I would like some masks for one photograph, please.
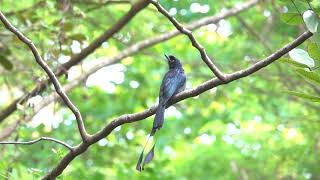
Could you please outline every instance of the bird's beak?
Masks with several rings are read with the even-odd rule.
[[[170,60],[168,56],[165,54],[165,56],[168,62]]]

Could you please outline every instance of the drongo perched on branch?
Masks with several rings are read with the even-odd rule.
[[[162,81],[161,87],[160,88],[159,99],[159,103],[155,116],[152,129],[149,137],[140,155],[136,168],[139,171],[143,170],[145,164],[149,163],[153,158],[154,154],[154,150],[155,144],[152,148],[148,153],[144,159],[142,166],[141,165],[143,158],[144,149],[148,143],[150,137],[154,135],[156,131],[160,129],[163,125],[164,121],[164,113],[169,101],[170,101],[171,97],[185,89],[186,81],[186,76],[184,72],[184,70],[179,60],[175,57],[171,55],[167,56],[166,54],[165,56],[168,62],[169,68],[169,70],[165,75]]]
[[[164,112],[166,108],[167,104],[171,97],[185,89],[186,79],[186,77],[184,73],[184,70],[179,60],[175,57],[171,55],[167,56],[166,54],[165,56],[167,59],[169,67],[169,70],[165,75],[162,81],[161,87],[160,88],[159,99],[159,103],[158,108],[156,112],[151,133],[151,136],[159,129],[163,126],[164,118]]]

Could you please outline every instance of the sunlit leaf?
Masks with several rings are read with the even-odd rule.
[[[301,68],[308,68],[308,66],[304,64],[300,63],[296,61],[294,61],[288,58],[282,58],[278,60],[277,61],[277,62],[286,63],[287,63],[293,66]]]
[[[311,10],[308,10],[303,13],[303,18],[305,23],[307,27],[310,32],[315,33],[317,30],[319,22],[319,19],[317,15]]]
[[[315,65],[314,60],[309,56],[308,52],[307,52],[302,49],[294,49],[289,52],[289,54],[290,58],[295,61],[301,64],[303,64],[311,68],[313,68]]]

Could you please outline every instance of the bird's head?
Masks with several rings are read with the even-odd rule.
[[[170,69],[181,66],[181,64],[179,60],[179,58],[178,60],[175,56],[171,55],[165,55],[166,59],[167,59],[168,63]]]

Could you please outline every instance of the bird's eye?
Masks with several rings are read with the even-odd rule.
[[[170,58],[169,61],[171,63],[175,62],[173,61],[175,60]]]

